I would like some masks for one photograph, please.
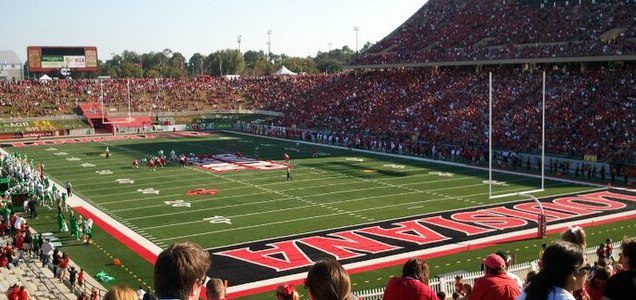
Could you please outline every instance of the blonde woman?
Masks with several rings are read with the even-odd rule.
[[[119,286],[114,286],[110,288],[106,294],[104,295],[103,300],[138,300],[137,295],[135,290],[129,287],[125,286],[117,285]]]

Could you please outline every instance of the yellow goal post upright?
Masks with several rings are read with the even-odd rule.
[[[130,123],[133,119],[131,115],[131,98],[130,85],[130,81],[128,78],[127,83],[127,96],[128,108],[127,117],[125,120],[117,121],[106,121],[105,119],[104,104],[104,100],[103,79],[100,79],[100,94],[99,99],[101,110],[102,124],[119,124]]]
[[[489,72],[489,126],[488,135],[489,141],[488,176],[489,174],[488,183],[489,190],[488,191],[489,199],[493,199],[517,196],[523,196],[535,201],[540,210],[540,214],[537,217],[538,230],[537,235],[538,238],[544,238],[546,234],[546,219],[543,207],[541,203],[533,194],[545,191],[545,106],[546,84],[546,72],[543,70],[542,85],[542,116],[541,149],[541,155],[540,159],[541,163],[541,174],[540,179],[541,187],[538,189],[534,189],[525,191],[510,193],[493,195],[493,169],[492,165],[493,159],[493,144],[492,140],[493,126],[492,124],[493,108],[492,94],[493,88],[492,72]]]

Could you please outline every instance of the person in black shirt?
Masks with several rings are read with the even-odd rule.
[[[608,300],[631,299],[636,295],[636,237],[632,237],[624,239],[621,245],[621,254],[620,252],[619,262],[623,269],[623,272],[618,272],[608,280],[603,293],[603,299]]]

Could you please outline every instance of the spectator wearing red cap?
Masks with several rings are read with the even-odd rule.
[[[424,300],[433,300],[437,299],[436,293],[427,285],[429,281],[429,273],[428,266],[425,261],[416,258],[412,258],[405,263],[402,270],[402,277],[392,277],[387,284],[384,293],[383,300],[399,300],[403,299]]]
[[[476,279],[471,293],[468,299],[470,300],[493,299],[504,300],[508,299],[513,300],[520,294],[520,289],[516,281],[506,275],[506,263],[502,257],[496,254],[490,254],[483,261],[485,268],[485,274],[483,277]]]

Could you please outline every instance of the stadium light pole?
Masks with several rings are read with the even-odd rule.
[[[268,49],[268,61],[272,60],[271,59],[271,38],[272,30],[270,29],[271,30],[267,30],[268,38],[268,43],[267,41]]]
[[[241,52],[241,46],[242,36],[240,35],[239,34],[237,38],[238,46],[238,50],[240,54]]]
[[[357,54],[359,50],[358,45],[358,40],[359,26],[354,26],[353,28],[355,32],[356,38],[356,52]]]

